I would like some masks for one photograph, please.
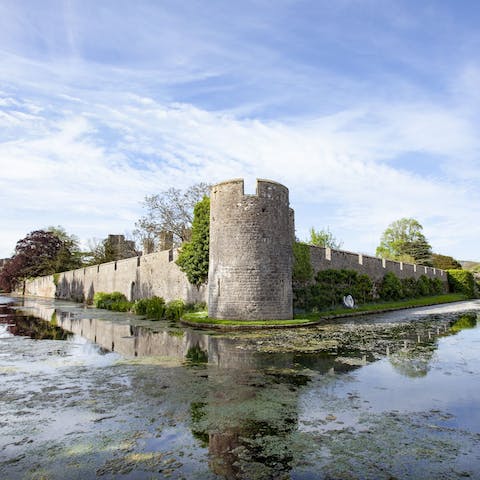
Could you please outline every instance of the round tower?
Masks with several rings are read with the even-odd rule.
[[[244,183],[241,178],[213,185],[211,193],[210,202],[210,253],[208,282],[209,294],[209,317],[220,319],[255,320],[268,319],[289,319],[293,317],[292,300],[292,214],[289,204],[288,188],[270,180],[257,180],[256,195],[244,195]]]

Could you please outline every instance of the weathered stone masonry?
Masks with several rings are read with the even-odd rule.
[[[285,319],[292,318],[292,248],[291,213],[287,188],[275,182],[258,179],[256,195],[244,195],[244,180],[238,179],[213,185],[210,200],[210,236],[209,287],[209,316],[213,318],[234,319]]]
[[[187,302],[205,302],[207,298],[207,289],[204,285],[198,289],[190,284],[184,274],[175,263],[177,252],[173,250],[164,251],[83,268],[54,275],[36,278],[25,283],[25,294],[30,295],[79,301],[91,300],[95,292],[108,292],[119,291],[131,300],[148,297],[155,295],[164,297],[168,301],[181,298]]]
[[[393,272],[398,278],[414,278],[418,279],[421,275],[425,275],[430,278],[438,278],[447,285],[447,275],[445,271],[435,268],[387,260],[376,257],[345,251],[319,247],[311,246],[310,251],[311,264],[315,273],[322,270],[333,269],[341,269],[354,270],[362,274],[366,274],[370,277],[372,281],[381,281],[387,272]]]
[[[237,179],[214,185],[211,194],[210,242],[210,265],[208,286],[203,286],[198,289],[190,284],[185,275],[175,263],[177,252],[172,249],[25,281],[25,294],[78,301],[91,300],[95,292],[121,291],[130,301],[155,295],[164,297],[166,301],[181,299],[187,302],[209,302],[209,317],[242,320],[256,319],[287,319],[292,317],[292,243],[294,236],[293,210],[289,208],[288,189],[284,186],[268,180],[258,180],[256,195],[245,195],[243,180]],[[433,268],[385,260],[355,253],[312,246],[310,250],[311,263],[315,272],[328,269],[351,269],[368,275],[374,281],[380,281],[389,270],[401,278],[426,276],[440,279],[447,286],[447,276],[444,271]]]

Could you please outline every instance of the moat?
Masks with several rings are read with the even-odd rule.
[[[212,333],[183,328],[169,322],[150,322],[134,316],[84,308],[77,304],[49,300],[15,299],[15,305],[0,305],[0,479],[165,479],[442,479],[480,478],[480,327],[480,300],[351,319],[310,328],[254,332]]]

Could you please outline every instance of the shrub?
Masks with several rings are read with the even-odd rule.
[[[132,307],[132,312],[138,315],[145,315],[147,311],[148,299],[140,299],[135,301]]]
[[[147,299],[146,310],[145,314],[149,318],[155,320],[159,320],[164,318],[165,312],[165,302],[163,298],[156,296]]]
[[[379,293],[381,299],[386,300],[397,300],[402,298],[403,296],[402,284],[399,278],[392,272],[387,272],[384,277],[380,286]]]
[[[420,296],[418,287],[418,283],[416,279],[412,277],[407,278],[401,279],[401,285],[403,294],[403,298],[414,298]]]
[[[308,310],[331,307],[341,304],[342,300],[345,295],[352,295],[358,303],[364,303],[371,300],[373,286],[370,278],[366,275],[361,275],[352,270],[344,270],[328,269],[317,273],[314,285],[298,286],[294,290],[294,300],[296,309],[304,309]]]
[[[129,312],[133,305],[133,303],[126,300],[118,300],[109,304],[108,307],[109,310],[120,312]]]
[[[125,312],[129,311],[132,307],[132,302],[127,301],[125,295],[119,292],[106,293],[104,292],[96,292],[93,298],[93,303],[96,308],[108,309],[114,311]]]
[[[185,308],[185,303],[181,300],[173,300],[166,305],[165,316],[166,320],[171,320],[178,321],[183,313]]]
[[[417,287],[418,295],[421,296],[427,296],[431,294],[431,284],[428,277],[425,275],[421,275],[417,280]]]
[[[475,283],[473,275],[471,272],[464,270],[449,270],[447,271],[449,287],[451,292],[462,293],[471,297],[475,296]]]
[[[125,295],[120,292],[104,293],[106,292],[95,292],[93,299],[93,303],[96,308],[111,309],[110,306],[113,303],[121,301],[127,301]]]
[[[204,311],[208,308],[206,302],[198,302],[196,303],[189,303],[185,305],[184,310],[186,312],[195,312]]]
[[[433,294],[439,295],[443,293],[444,293],[444,285],[440,279],[436,278],[434,279],[430,279],[431,285],[431,290]]]

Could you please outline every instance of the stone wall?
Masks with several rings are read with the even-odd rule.
[[[321,270],[334,269],[343,269],[354,270],[362,274],[367,274],[373,282],[382,280],[385,274],[390,271],[400,278],[418,278],[422,275],[432,278],[438,278],[447,285],[448,281],[446,272],[439,269],[406,263],[386,260],[377,257],[369,256],[351,252],[320,247],[310,246],[310,251],[311,263],[315,273]]]
[[[246,320],[253,319],[285,319],[292,318],[292,236],[293,214],[289,207],[288,188],[277,183],[265,180],[257,180],[257,190],[255,195],[244,195],[244,180],[238,179],[213,185],[210,200],[210,257],[208,283],[209,287],[209,316],[213,318]]]
[[[155,295],[163,297],[167,301],[178,299],[182,299],[188,303],[192,302],[205,302],[207,297],[207,290],[205,286],[198,289],[190,284],[185,275],[175,263],[177,252],[172,250],[168,250],[138,257],[130,258],[83,268],[54,275],[36,278],[25,283],[25,295],[30,295],[78,301],[91,301],[95,292],[109,292],[118,291],[123,293],[130,301]]]

